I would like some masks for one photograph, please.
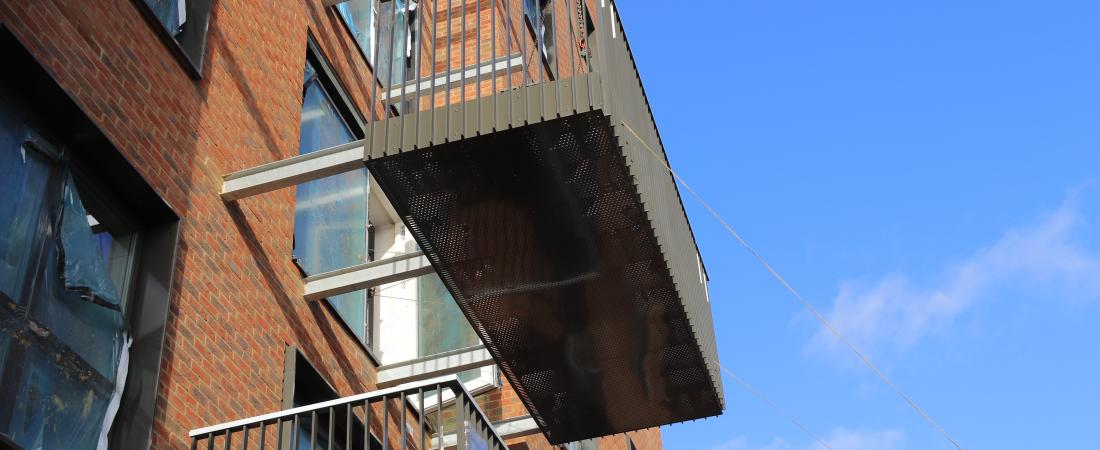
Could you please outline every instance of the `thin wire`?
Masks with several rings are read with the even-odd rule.
[[[729,369],[719,363],[722,370],[732,379],[774,410],[774,411],[797,427],[805,434],[815,440],[819,444],[829,450],[834,450],[826,442],[813,433],[806,427],[792,416],[788,414],[772,401],[764,395],[753,386],[738,376]]]
[[[756,259],[832,334],[850,350],[886,384],[929,424],[959,450],[963,450],[960,444],[928,414],[921,408],[897,385],[883,372],[861,351],[835,328],[828,320],[773,268],[771,264],[759,253],[738,233],[677,173],[670,167],[666,161],[651,148],[627,125],[623,123],[626,128],[675,179],[716,219],[720,222],[733,237]]]

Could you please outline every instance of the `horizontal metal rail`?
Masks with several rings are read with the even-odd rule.
[[[441,442],[441,436],[455,436],[455,441],[464,443],[479,440],[490,450],[507,450],[507,446],[457,376],[451,375],[323,402],[293,408],[197,429],[190,431],[191,448],[232,448],[234,442],[247,449],[250,438],[264,449],[266,442],[274,443],[276,448],[284,448],[288,442],[291,448],[300,448],[308,442],[308,448],[334,448],[338,445],[345,450],[374,448],[372,441],[382,443],[385,448],[408,448],[410,441],[417,449],[426,449],[429,442]],[[426,409],[423,405],[425,396],[432,394],[439,396],[449,391],[457,401],[439,408]],[[414,423],[418,425],[417,436],[409,436],[409,429]],[[388,432],[392,422],[400,428],[400,432]],[[381,428],[382,434],[376,435],[370,430]],[[381,420],[381,427],[370,425]]]
[[[413,252],[398,256],[370,262],[333,271],[310,276],[304,279],[304,298],[311,301],[365,289],[432,273],[433,269],[423,252]]]

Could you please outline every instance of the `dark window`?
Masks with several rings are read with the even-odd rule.
[[[288,347],[286,356],[287,360],[284,388],[284,407],[289,408],[309,405],[339,398],[337,393],[313,366],[295,349]],[[345,449],[347,432],[346,417],[347,412],[346,407],[335,407],[332,412],[336,419],[333,425],[335,439],[329,447],[328,425],[330,419],[328,410],[318,411],[316,448],[345,450],[363,449],[363,423],[353,409],[352,430],[352,444],[350,448]],[[299,448],[303,450],[312,448],[309,437],[312,433],[311,423],[302,419],[299,425]],[[382,444],[372,433],[370,450],[382,449]],[[283,433],[290,433],[289,427]],[[291,440],[284,438],[287,443]]]
[[[158,34],[189,73],[196,78],[201,77],[204,52],[211,4],[211,0],[134,0],[142,11],[144,16],[155,25]]]
[[[365,168],[298,185],[295,210],[294,255],[303,271],[308,274],[318,274],[368,262],[370,234],[367,219],[368,191],[368,175]],[[300,153],[304,154],[332,147],[352,141],[362,136],[361,128],[319,53],[311,47],[304,69],[300,140]],[[367,347],[371,347],[371,305],[366,290],[331,297],[327,300],[351,332]]]
[[[19,69],[0,74],[0,151],[0,245],[0,436],[24,448],[96,448],[101,439],[117,449],[148,446],[173,263],[176,233],[175,216],[14,38],[0,27],[0,48]],[[148,281],[155,278],[160,284],[152,287]]]

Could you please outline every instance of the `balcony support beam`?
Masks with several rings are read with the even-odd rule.
[[[421,251],[410,253],[311,276],[304,279],[304,296],[306,300],[311,301],[365,289],[432,273],[433,269],[428,260]]]
[[[455,374],[472,369],[494,365],[495,361],[483,345],[477,345],[399,363],[379,367],[377,377],[377,385],[382,388],[448,375]],[[461,316],[453,320],[464,320]]]
[[[333,147],[258,166],[224,176],[221,198],[225,201],[233,201],[330,176],[363,168],[366,151],[363,139]]]
[[[540,433],[541,431],[533,418],[529,415],[506,419],[492,423],[493,428],[501,438],[506,440]],[[443,435],[443,448],[455,447],[457,438],[454,432]],[[439,437],[432,437],[430,449],[439,447]]]

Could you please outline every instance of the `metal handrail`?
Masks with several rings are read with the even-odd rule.
[[[351,428],[352,420],[361,420],[364,425],[364,445],[369,446],[370,433],[371,405],[399,399],[403,414],[410,403],[420,429],[420,443],[424,444],[430,414],[435,414],[437,434],[456,433],[462,443],[473,437],[466,435],[471,432],[479,436],[494,450],[508,450],[506,445],[484,413],[455,374],[427,380],[407,383],[394,387],[260,415],[196,429],[189,432],[192,442],[192,448],[199,448],[199,441],[205,441],[206,448],[230,448],[232,442],[242,442],[246,449],[250,431],[259,428],[258,438],[262,446],[268,435],[268,426],[274,424],[277,441],[281,444],[285,438],[295,443],[303,438],[298,426],[304,418],[311,421],[309,440],[312,449],[318,444],[317,428],[319,413],[328,412],[327,424],[321,424],[328,427],[328,449],[333,447],[337,408],[345,414],[346,432],[344,450],[351,450],[353,439]],[[455,410],[447,418],[465,418],[461,423],[456,422],[453,430],[445,431],[444,405],[431,408],[424,408],[424,398],[426,394],[434,391],[440,396],[445,390],[450,390],[458,400],[451,405]],[[409,437],[405,433],[407,426],[402,426],[400,447],[404,449]],[[388,426],[389,408],[383,407],[383,428]],[[380,437],[383,442],[383,447],[388,448],[389,436],[384,432]],[[353,413],[353,408],[362,407],[363,417]],[[401,422],[408,421],[408,415],[402,415]],[[417,445],[417,449],[425,449],[425,445]],[[291,424],[295,426],[288,430],[286,426]]]

